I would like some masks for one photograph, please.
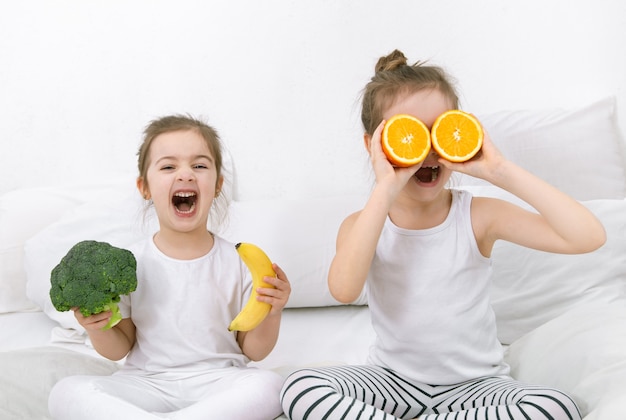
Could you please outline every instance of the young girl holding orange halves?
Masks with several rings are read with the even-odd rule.
[[[486,132],[481,152],[466,163],[451,163],[432,153],[420,164],[406,168],[393,167],[386,158],[381,148],[381,133],[385,120],[399,113],[414,115],[430,127],[438,116],[448,110],[458,108],[458,97],[441,68],[420,64],[408,65],[404,54],[397,50],[378,61],[375,74],[364,90],[362,116],[365,131],[364,138],[376,178],[376,183],[364,208],[348,217],[339,229],[336,253],[328,277],[330,290],[337,300],[348,303],[356,299],[365,286],[367,291],[373,326],[377,335],[366,365],[307,369],[294,372],[287,380],[281,392],[283,409],[290,419],[457,419],[580,419],[579,410],[572,399],[558,390],[516,382],[510,377],[496,333],[495,316],[489,302],[488,289],[492,247],[497,240],[505,240],[536,249],[559,253],[583,253],[595,250],[605,242],[605,233],[601,224],[584,206],[506,159],[497,151]],[[453,170],[486,180],[514,194],[534,207],[539,213],[529,212],[508,202],[489,198],[473,197],[467,192],[445,188]]]

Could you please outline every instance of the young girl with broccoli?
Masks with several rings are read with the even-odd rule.
[[[145,199],[153,203],[159,222],[159,232],[130,248],[137,260],[138,285],[135,292],[123,297],[119,305],[123,318],[114,328],[102,331],[112,313],[106,312],[85,317],[75,309],[76,318],[85,329],[98,353],[112,360],[126,359],[122,368],[110,377],[76,376],[63,379],[52,390],[49,401],[50,412],[55,419],[70,420],[125,418],[137,420],[162,418],[190,420],[211,418],[228,419],[271,419],[281,414],[279,393],[283,380],[277,373],[245,366],[249,360],[260,360],[268,355],[276,343],[283,309],[290,295],[290,285],[284,272],[274,263],[277,278],[266,277],[265,281],[276,288],[258,288],[259,300],[272,304],[271,312],[258,327],[247,332],[229,332],[228,325],[245,304],[251,291],[250,273],[240,259],[233,244],[207,230],[209,215],[219,199],[223,183],[221,146],[217,133],[207,124],[191,117],[175,115],[153,121],[146,127],[144,141],[139,150],[137,187]]]
[[[387,160],[381,146],[381,133],[385,120],[399,113],[414,115],[430,127],[440,114],[459,107],[455,90],[442,69],[420,63],[409,65],[403,53],[397,50],[378,60],[375,74],[363,91],[362,120],[365,130],[364,138],[375,176],[375,184],[363,209],[347,217],[339,229],[336,253],[329,272],[328,282],[332,295],[341,302],[352,302],[366,288],[373,326],[377,335],[366,365],[306,369],[294,372],[287,380],[280,394],[284,411],[290,419],[458,419],[580,419],[578,408],[571,398],[557,390],[519,383],[511,378],[496,333],[495,315],[490,305],[488,291],[492,247],[497,240],[506,240],[524,246],[555,253],[586,253],[599,247],[606,241],[603,226],[584,206],[506,159],[499,153],[486,133],[481,153],[465,163],[450,163],[432,152],[422,163],[406,168],[393,167]],[[454,170],[481,178],[518,196],[536,209],[536,214],[501,200],[471,196],[468,192],[445,188]]]

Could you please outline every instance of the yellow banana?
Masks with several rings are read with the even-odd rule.
[[[257,246],[250,243],[238,243],[235,247],[240,257],[252,274],[252,292],[246,304],[228,327],[229,331],[248,331],[253,329],[259,325],[265,318],[271,309],[271,305],[265,302],[258,302],[256,288],[261,287],[270,288],[275,287],[262,280],[267,276],[277,276],[266,253]]]

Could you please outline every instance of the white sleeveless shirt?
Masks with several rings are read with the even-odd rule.
[[[129,248],[137,258],[138,289],[127,296],[122,296],[119,306],[124,318],[131,316],[136,326],[136,343],[128,355],[122,372],[144,373],[153,377],[174,379],[230,367],[244,367],[248,361],[242,352],[236,340],[236,333],[228,331],[228,325],[246,303],[251,290],[251,275],[235,251],[235,245],[216,235],[213,248],[205,255],[193,260],[176,260],[162,253],[150,238],[136,244]]]
[[[377,338],[370,351],[368,362],[391,369],[404,376],[422,383],[434,385],[449,385],[485,376],[507,375],[510,369],[503,361],[503,350],[497,338],[495,316],[489,301],[489,286],[491,271],[491,260],[480,253],[473,233],[470,216],[471,194],[465,191],[452,190],[452,205],[446,220],[439,226],[422,230],[410,230],[397,227],[388,217],[379,240],[367,282],[367,290],[372,322]]]

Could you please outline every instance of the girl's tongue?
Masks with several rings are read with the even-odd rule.
[[[436,181],[438,176],[439,170],[439,166],[435,167],[422,167],[416,172],[415,176],[420,183],[430,183]]]
[[[197,199],[197,195],[193,192],[179,192],[174,195],[172,199],[172,203],[176,209],[179,213],[188,214],[192,213],[195,208],[196,203]]]

